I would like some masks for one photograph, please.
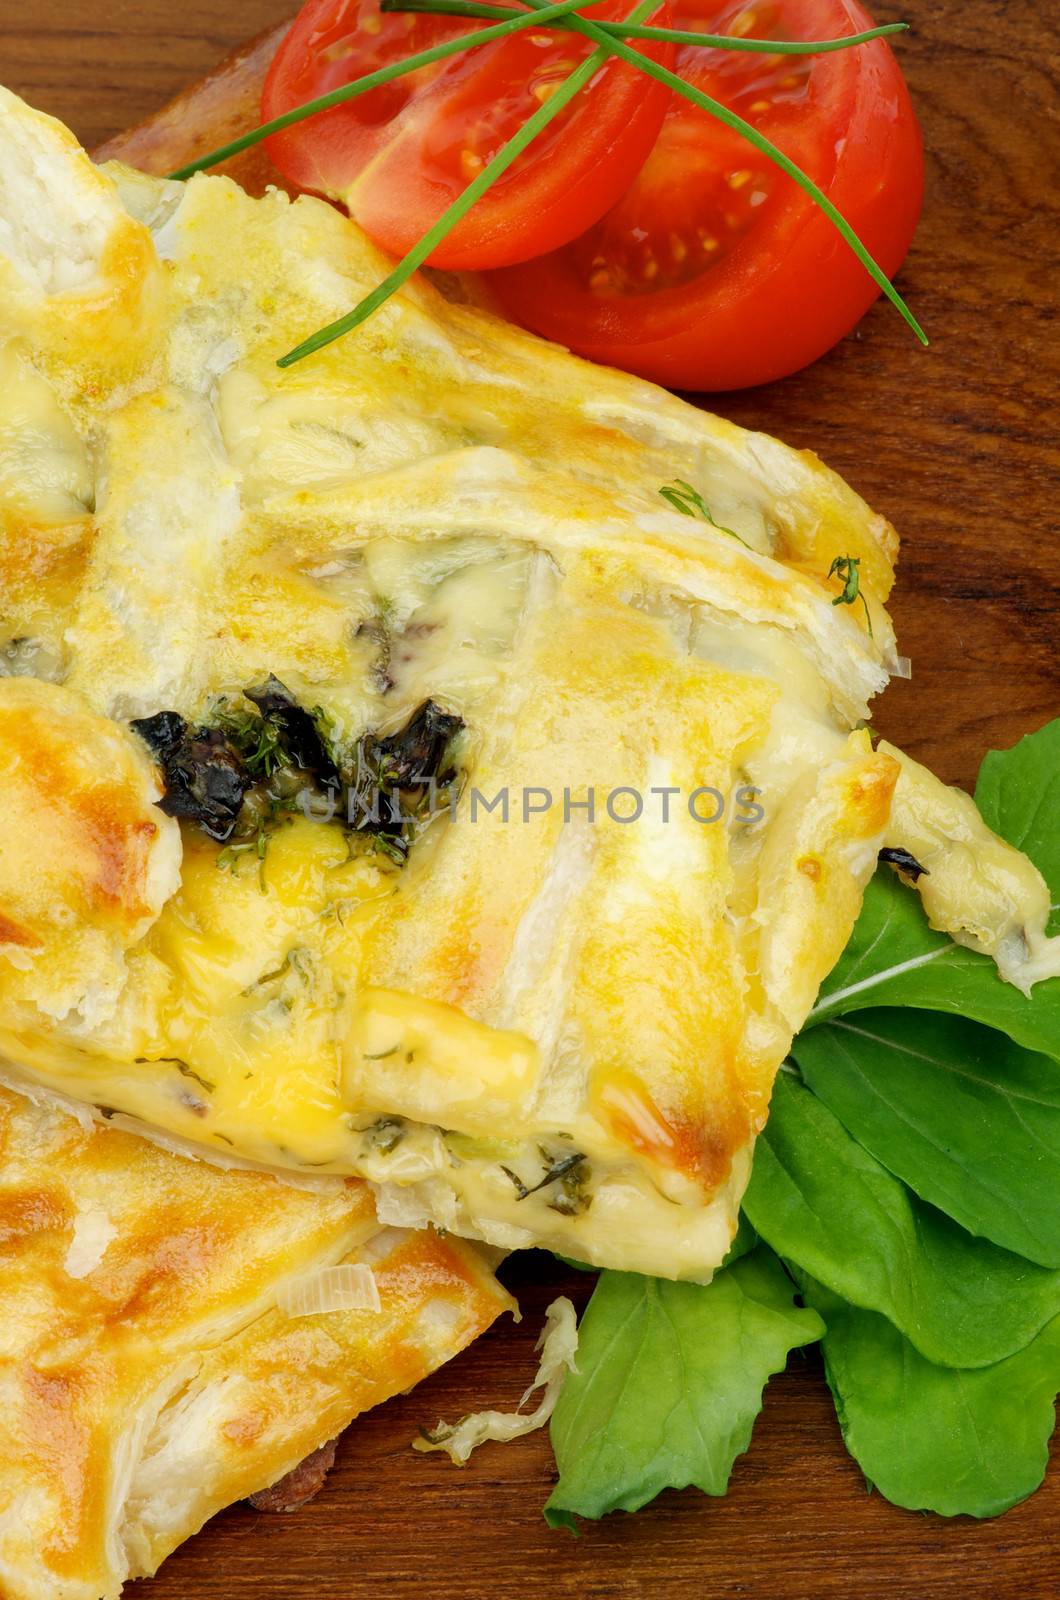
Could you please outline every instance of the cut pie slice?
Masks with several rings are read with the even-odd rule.
[[[919,839],[934,816],[933,916],[1026,976],[1056,969],[1039,878],[972,816],[949,832],[946,790],[865,731],[868,701],[900,667],[885,607],[896,551],[894,530],[814,458],[700,412],[648,385],[595,368],[415,281],[352,337],[287,371],[276,358],[352,305],[385,272],[385,260],[331,206],[200,176],[183,186],[91,164],[65,131],[9,96],[0,100],[3,223],[0,269],[0,577],[9,591],[0,696],[0,1045],[10,1083],[44,1086],[229,1160],[369,1177],[383,1218],[666,1276],[708,1277],[727,1250],[775,1072],[849,934],[880,846],[907,822]]]
[[[367,1186],[352,1179],[299,1189],[260,1173],[218,1173],[209,1166],[0,1090],[0,1294],[4,1304],[0,1423],[0,1581],[8,1600],[113,1600],[125,1579],[148,1574],[222,1506],[265,1489],[342,1431],[356,1414],[412,1386],[465,1347],[512,1303],[470,1245],[426,1231],[413,1234],[379,1226]]]

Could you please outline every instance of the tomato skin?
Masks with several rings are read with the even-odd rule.
[[[606,296],[592,293],[576,263],[577,244],[526,265],[490,275],[486,282],[504,312],[518,322],[590,358],[679,389],[713,391],[753,386],[789,375],[820,357],[856,325],[880,291],[830,222],[790,179],[778,175],[776,199],[726,256],[688,283],[647,293]],[[821,185],[889,276],[904,260],[919,218],[923,191],[923,154],[920,132],[904,81],[885,40],[835,55],[813,58],[815,68],[845,73],[844,113],[835,130],[843,145],[830,180]],[[811,0],[793,37],[828,37],[873,26],[857,0]],[[806,170],[813,170],[796,127],[775,139]],[[633,186],[646,183],[654,156]],[[791,10],[795,0],[781,0],[780,11]]]
[[[374,242],[400,256],[414,246],[493,154],[593,47],[574,33],[529,29],[457,55],[272,136],[267,145],[273,163],[295,184],[342,200]],[[452,269],[480,269],[506,265],[549,252],[577,236],[621,197],[656,141],[670,97],[666,88],[613,59],[517,160],[428,258],[431,265]],[[265,81],[261,111],[265,120],[391,62],[486,25],[452,17],[380,13],[376,0],[308,0],[278,51]],[[605,0],[593,10],[601,19],[625,16],[633,1]],[[670,44],[651,45],[652,58],[672,66],[676,53]],[[670,24],[669,4],[662,0],[653,21]]]

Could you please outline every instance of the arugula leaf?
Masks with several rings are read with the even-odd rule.
[[[806,1082],[788,1073],[777,1078],[770,1120],[759,1140],[740,1233],[725,1267],[706,1288],[605,1271],[583,1319],[578,1372],[567,1379],[551,1425],[560,1478],[545,1512],[553,1526],[642,1506],[668,1485],[724,1494],[734,1459],[748,1444],[765,1382],[794,1346],[817,1338],[823,1313],[827,1372],[848,1447],[883,1493],[896,1504],[955,1515],[993,1516],[1031,1493],[1043,1476],[1060,1370],[1060,1077],[1060,981],[1038,986],[1031,1000],[1000,979],[992,962],[928,928],[918,897],[887,872],[874,879],[850,943],[793,1049]],[[988,825],[1032,856],[1060,901],[1060,726],[1060,720],[983,763],[977,797]],[[809,1303],[801,1310],[773,1250],[791,1262]]]
[[[752,1252],[759,1243],[758,1237],[742,1210],[738,1218],[738,1226],[729,1249],[722,1262],[720,1270],[728,1267],[744,1256]]]
[[[954,1013],[998,1029],[1026,1048],[1060,1058],[1060,979],[1039,984],[1029,998],[1001,979],[990,958],[952,943],[947,936],[929,929],[916,893],[887,871],[880,871],[868,886],[861,915],[842,957],[825,982],[807,1021],[807,1028],[866,1007],[903,1006]],[[1060,902],[1060,831],[1055,824],[1060,808],[1060,722],[1059,718],[1006,752],[990,752],[984,759],[975,795],[987,825],[1031,856],[1051,887],[1054,901]]]
[[[1060,1267],[1060,1070],[1052,1059],[1022,1049],[1003,1036],[964,1020],[899,1010],[862,1011],[855,1022],[838,1020],[799,1037],[792,1049],[805,1081],[859,1143],[920,1196],[947,1213],[969,1231],[1044,1266]]]
[[[799,1277],[807,1298],[826,1320],[827,1332],[823,1344],[826,1372],[847,1447],[869,1479],[892,1503],[912,1509],[979,1517],[996,1516],[1030,1495],[1042,1482],[1048,1463],[1048,1443],[1055,1424],[1054,1400],[1060,1385],[1060,1318],[1054,1320],[1023,1350],[998,1364],[966,1372],[929,1363],[883,1316],[844,1304],[821,1286]]]
[[[951,1367],[982,1367],[1003,1359],[1025,1347],[1060,1310],[1060,1272],[1044,1269],[984,1240],[977,1240],[942,1213],[917,1198],[848,1134],[834,1114],[792,1075],[781,1073],[776,1080],[770,1118],[759,1139],[744,1208],[754,1228],[773,1249],[853,1304],[883,1313],[929,1360]]]
[[[710,1495],[724,1495],[735,1458],[747,1448],[767,1377],[784,1367],[790,1349],[818,1340],[824,1327],[815,1312],[794,1305],[794,1287],[773,1254],[759,1247],[717,1275],[708,1286],[608,1271],[602,1274],[579,1327],[578,1370],[567,1376],[550,1427],[560,1478],[544,1510],[550,1525],[575,1527],[575,1515],[596,1519],[613,1510],[635,1511],[666,1488],[695,1485]]]
[[[1060,828],[1056,825],[1060,811],[1060,717],[1033,734],[1027,735],[1009,750],[988,752],[982,763],[974,796],[984,819],[993,830],[1021,849],[1034,861],[1053,891],[1053,901],[1060,901]],[[1060,931],[1060,905],[1054,904],[1050,932]]]
[[[835,1017],[871,1007],[898,1006],[949,1012],[1000,1030],[1025,1048],[1060,1059],[1060,978],[1038,984],[1029,998],[1001,979],[991,958],[958,945],[928,926],[916,891],[900,883],[888,869],[879,871],[867,888],[860,916],[842,957],[823,985],[805,1026],[807,1031]]]

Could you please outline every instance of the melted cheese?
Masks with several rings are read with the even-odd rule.
[[[254,201],[225,179],[199,176],[183,187],[92,167],[62,131],[7,96],[0,104],[22,185],[17,222],[0,231],[0,351],[15,379],[0,411],[0,514],[13,507],[3,570],[32,555],[0,625],[19,642],[19,671],[61,677],[64,715],[36,744],[52,766],[77,719],[129,755],[124,719],[170,709],[197,721],[271,671],[308,707],[321,707],[346,758],[366,732],[394,733],[428,697],[461,718],[459,802],[433,819],[400,869],[333,822],[294,815],[270,835],[265,858],[227,853],[185,825],[179,887],[79,970],[104,1003],[68,1016],[50,997],[48,964],[30,957],[0,980],[0,1046],[11,1074],[229,1160],[369,1177],[385,1217],[665,1275],[706,1278],[726,1251],[777,1067],[847,938],[888,824],[900,757],[873,748],[859,725],[897,658],[885,608],[897,545],[892,529],[814,458],[734,427],[633,379],[592,367],[414,281],[355,335],[286,372],[274,363],[311,328],[335,319],[383,274],[385,260],[329,205],[274,193]],[[74,883],[45,886],[59,835],[49,822],[38,891],[70,912],[75,947],[90,951],[108,918]],[[728,532],[674,511],[658,493],[674,477],[692,481]],[[835,604],[834,556],[857,556],[870,615]],[[968,868],[946,916],[975,899],[996,845],[969,833]],[[17,679],[0,677],[0,771],[19,749]],[[38,870],[24,828],[12,880],[23,894]],[[75,798],[108,777],[85,762],[71,775]],[[1011,895],[1038,917],[1031,877],[1015,875]],[[974,915],[1010,948],[994,906]]]
[[[179,882],[181,850],[178,826],[156,808],[161,793],[155,769],[139,739],[109,719],[94,715],[66,690],[28,677],[0,681],[0,811],[5,825],[0,845],[0,962],[8,1017],[32,1025],[39,1014],[53,1017],[75,1033],[102,1025],[114,1012],[127,977],[126,952],[140,941]]]
[[[910,851],[925,870],[917,884],[932,927],[949,934],[958,942],[993,957],[1002,976],[1028,994],[1034,983],[1060,975],[1060,937],[1047,938],[1045,931],[1052,910],[1048,885],[1030,860],[987,828],[970,796],[943,783],[904,753],[882,744],[900,763],[901,771],[895,792],[888,841]]]

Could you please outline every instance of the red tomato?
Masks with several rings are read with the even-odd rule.
[[[269,155],[293,184],[341,198],[372,240],[399,255],[413,246],[507,140],[591,51],[591,44],[575,34],[531,28],[427,67],[285,130],[268,141]],[[669,91],[613,58],[522,154],[430,257],[431,264],[451,268],[495,267],[547,252],[577,236],[622,196],[654,144],[669,101]],[[381,14],[376,0],[308,0],[279,49],[263,87],[263,117],[273,117],[367,73],[486,24],[436,15]],[[634,0],[604,0],[592,13],[604,20],[628,15]],[[654,58],[670,66],[676,54],[670,45],[652,46]],[[652,20],[668,26],[669,8],[664,2]]]
[[[590,357],[680,389],[716,390],[756,385],[792,373],[822,355],[854,326],[880,291],[812,199],[739,135],[675,95],[656,146],[626,195],[578,240],[543,259],[494,274],[488,280],[511,318]],[[681,48],[676,71],[751,122],[817,181],[889,276],[904,259],[919,217],[923,187],[922,140],[904,81],[887,43],[881,40],[833,54],[797,57]],[[720,4],[716,0],[674,0],[674,27],[796,40],[838,37],[874,26],[857,0],[767,0]]]

